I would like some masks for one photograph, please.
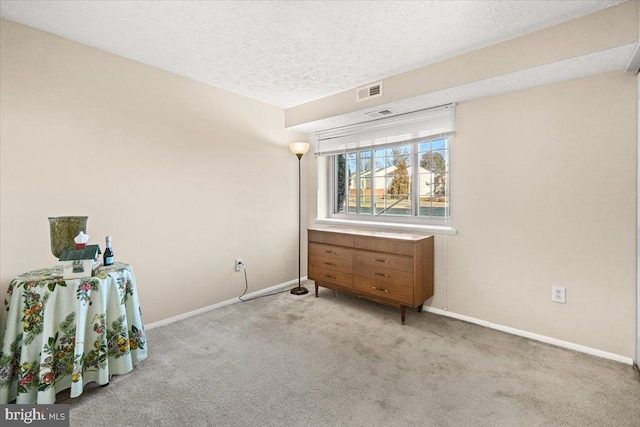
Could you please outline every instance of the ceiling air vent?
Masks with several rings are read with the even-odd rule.
[[[389,109],[384,109],[380,110],[363,113],[366,115],[371,118],[379,118],[384,117],[395,114],[395,112]]]
[[[382,96],[382,81],[365,86],[356,89],[356,102],[359,102],[378,97]]]

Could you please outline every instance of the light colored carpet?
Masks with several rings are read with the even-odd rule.
[[[148,331],[149,357],[130,374],[114,377],[109,387],[88,386],[81,398],[65,399],[65,392],[58,394],[58,403],[70,403],[71,426],[405,426],[409,425],[446,426],[640,426],[640,375],[634,367],[525,339],[449,318],[408,310],[406,326],[400,326],[398,310],[321,289],[320,297],[283,294],[229,306],[173,324]]]

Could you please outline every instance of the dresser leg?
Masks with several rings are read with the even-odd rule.
[[[421,313],[423,308],[423,304],[421,304],[417,307],[417,311],[420,313]]]
[[[318,289],[319,285],[317,284],[315,284],[315,296],[317,299],[318,295]]]
[[[400,306],[401,314],[401,324],[404,325],[405,325],[405,306]]]

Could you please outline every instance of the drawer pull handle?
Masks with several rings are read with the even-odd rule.
[[[374,276],[375,275],[386,277],[390,277],[388,276],[390,275],[382,273],[374,272]]]
[[[331,275],[326,275],[326,273],[324,276],[325,278],[334,279],[335,281],[336,277]]]
[[[373,287],[372,288],[373,290],[382,291],[388,293],[389,291],[389,290],[381,288]]]
[[[379,262],[385,263],[389,263],[390,262],[384,259],[373,259],[374,261]]]
[[[324,253],[335,254],[337,253],[335,251],[323,250]]]
[[[332,266],[333,266],[337,265],[335,263],[327,262],[325,260],[324,264]]]

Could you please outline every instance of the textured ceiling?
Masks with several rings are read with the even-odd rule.
[[[621,3],[626,0],[581,1],[296,1],[19,1],[1,0],[0,16],[218,87],[285,108],[293,106],[332,94],[578,17]]]

